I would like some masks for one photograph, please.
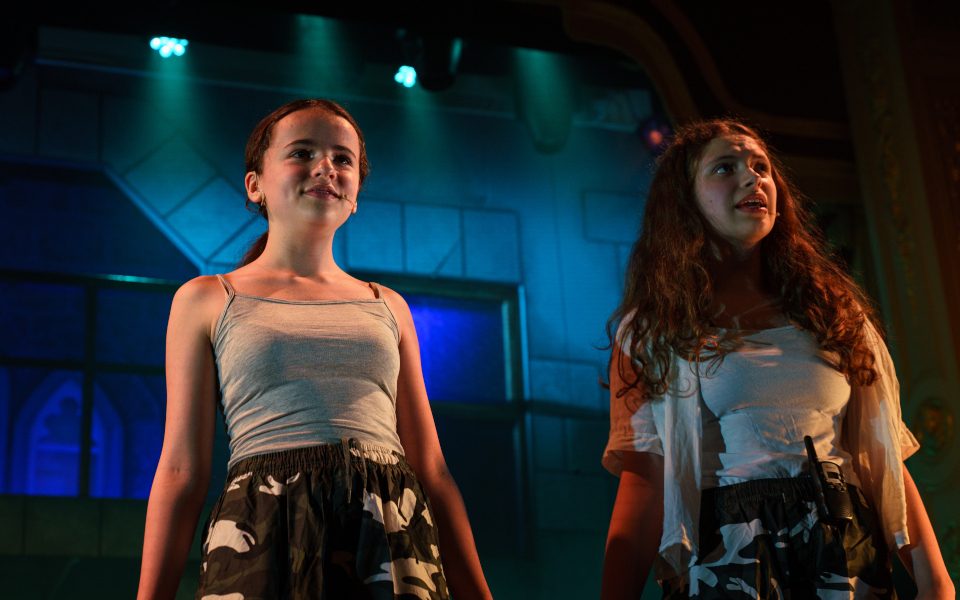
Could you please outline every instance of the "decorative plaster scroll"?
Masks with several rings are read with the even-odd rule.
[[[953,252],[953,258],[960,258],[960,98],[939,96],[935,98],[932,104],[932,111],[936,118],[937,147],[942,157],[947,184],[945,188],[946,196],[945,202],[938,207],[938,215],[948,220],[949,224],[941,230],[952,237],[947,247]]]
[[[960,580],[960,528],[955,521],[951,521],[942,534],[938,535],[938,540],[951,578],[955,581]]]
[[[921,451],[929,462],[938,463],[943,460],[955,437],[955,417],[953,408],[938,397],[927,397],[917,403],[917,407],[914,411],[912,420],[914,433],[921,445]]]
[[[916,287],[914,261],[915,248],[911,235],[911,223],[905,197],[901,163],[898,153],[898,146],[894,130],[895,116],[891,98],[894,92],[891,88],[890,66],[880,49],[881,40],[874,30],[869,36],[861,36],[858,58],[865,81],[870,107],[870,119],[878,141],[879,155],[876,165],[889,203],[889,222],[893,228],[896,250],[903,269],[905,287],[904,292],[912,312],[917,312],[915,293]]]
[[[641,65],[653,83],[674,123],[700,118],[699,111],[691,96],[685,80],[668,47],[658,33],[641,17],[625,8],[601,1],[547,0],[547,3],[558,3],[562,10],[564,29],[571,39],[617,50],[623,53]]]
[[[771,131],[795,136],[839,140],[848,140],[850,136],[848,127],[845,123],[813,118],[799,118],[776,115],[754,109],[739,102],[727,86],[713,58],[713,54],[703,41],[697,30],[678,5],[671,0],[651,0],[653,4],[674,28],[693,57],[712,93],[729,112],[745,117]]]
[[[960,460],[960,446],[957,442],[958,424],[956,402],[951,400],[947,382],[940,377],[929,375],[911,383],[903,390],[901,400],[905,410],[904,416],[922,447],[915,458],[909,462],[910,470],[923,491],[937,491],[948,493],[957,486],[953,475]],[[909,395],[904,395],[909,389]]]

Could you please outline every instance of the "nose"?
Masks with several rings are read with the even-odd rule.
[[[334,165],[331,158],[328,156],[322,156],[316,163],[313,170],[313,176],[331,177],[334,175],[335,171]]]
[[[748,188],[752,187],[759,186],[763,178],[763,174],[757,171],[753,167],[749,167],[744,170],[744,175],[742,183],[743,186]]]

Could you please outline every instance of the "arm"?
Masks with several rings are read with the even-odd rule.
[[[216,405],[216,374],[210,339],[212,325],[223,302],[223,290],[214,278],[198,278],[182,286],[173,299],[167,333],[166,358],[167,401],[164,440],[148,503],[138,596],[140,600],[171,598],[175,596],[209,483]]]
[[[907,468],[903,466],[904,489],[907,508],[907,524],[911,542],[898,550],[899,558],[909,572],[914,576],[918,589],[917,599],[953,599],[955,595],[954,587],[946,568],[928,515],[923,504],[917,488]]]
[[[602,577],[601,598],[605,600],[633,600],[641,596],[659,547],[663,525],[663,456],[649,452],[621,451],[622,472],[607,537]],[[639,402],[643,393],[635,387],[622,397],[617,398],[617,393],[626,386],[619,370],[633,368],[619,349],[615,349],[610,371],[611,402]]]
[[[652,453],[623,451],[622,460],[623,467],[607,538],[602,576],[601,599],[607,600],[640,598],[658,549],[663,527],[663,457]]]
[[[385,298],[397,320],[400,333],[400,369],[397,394],[397,421],[398,433],[407,458],[429,497],[437,525],[441,554],[450,589],[458,600],[492,598],[483,574],[464,503],[455,482],[448,469],[442,453],[423,379],[418,342],[410,310],[405,301],[392,290],[384,289]]]

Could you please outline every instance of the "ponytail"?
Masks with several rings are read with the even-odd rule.
[[[265,230],[251,245],[244,254],[238,266],[239,267],[245,266],[253,261],[261,255],[265,249],[269,232]]]

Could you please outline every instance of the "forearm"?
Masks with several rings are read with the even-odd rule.
[[[138,600],[174,598],[191,545],[206,491],[208,477],[195,473],[158,469],[148,502],[138,596]]]
[[[601,599],[606,600],[634,600],[640,597],[657,554],[662,533],[663,521],[662,489],[638,479],[631,472],[623,471],[607,537],[602,577]]]
[[[951,599],[955,597],[954,586],[947,571],[932,525],[912,477],[904,466],[904,486],[907,508],[907,521],[910,544],[898,550],[898,554],[905,567],[912,573],[917,585],[919,598]]]
[[[446,470],[422,481],[429,498],[433,515],[437,525],[442,560],[448,584],[455,598],[459,600],[478,599],[490,599],[492,596],[484,577],[464,503],[458,488],[450,473]]]

